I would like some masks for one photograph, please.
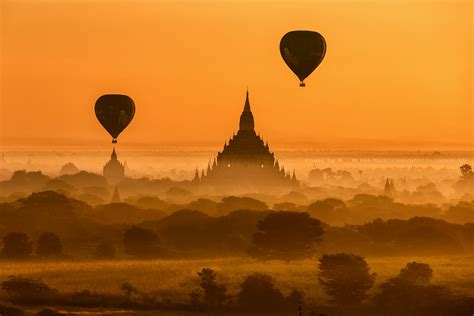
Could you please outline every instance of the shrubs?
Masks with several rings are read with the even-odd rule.
[[[8,279],[0,284],[0,288],[5,291],[10,301],[17,304],[30,305],[48,304],[54,299],[57,294],[57,291],[51,288],[39,279],[30,278],[19,276],[10,276]]]
[[[319,268],[318,281],[322,286],[326,294],[330,296],[333,302],[342,305],[351,305],[358,304],[367,297],[367,291],[373,286],[376,274],[369,274],[369,266],[363,257],[357,255],[344,253],[324,255],[319,259]]]

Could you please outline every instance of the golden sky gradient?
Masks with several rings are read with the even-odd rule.
[[[24,144],[47,146],[56,144],[75,145],[97,144],[110,145],[110,137],[97,122],[93,109],[95,100],[104,93],[120,93],[131,95],[137,106],[135,119],[119,138],[119,144],[146,146],[176,145],[183,146],[221,146],[238,127],[238,119],[243,107],[246,87],[249,87],[256,128],[273,147],[318,148],[337,146],[342,148],[387,147],[445,147],[474,148],[474,113],[472,87],[473,2],[452,0],[308,1],[282,0],[276,1],[218,0],[119,1],[1,0],[1,142],[4,146]],[[307,88],[299,88],[297,79],[284,64],[278,50],[280,38],[289,30],[306,29],[318,31],[327,39],[327,52],[322,64],[306,81]]]

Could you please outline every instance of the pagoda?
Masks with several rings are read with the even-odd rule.
[[[103,170],[103,175],[109,185],[115,185],[119,183],[124,179],[125,175],[125,168],[123,164],[118,160],[117,154],[115,150],[113,147],[113,151],[111,155],[111,159],[104,165]]]
[[[218,152],[212,163],[209,163],[206,171],[202,170],[201,175],[197,169],[193,182],[198,182],[204,186],[212,186],[223,192],[247,193],[254,192],[266,192],[278,190],[287,191],[295,188],[299,186],[299,182],[296,178],[295,173],[291,174],[280,166],[273,152],[271,152],[267,142],[255,132],[255,127],[254,118],[251,110],[248,90],[243,111],[240,117],[239,128],[238,132],[225,143],[222,151]]]

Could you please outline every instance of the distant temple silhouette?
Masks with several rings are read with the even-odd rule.
[[[281,189],[286,190],[300,185],[297,179],[294,170],[292,175],[283,168],[275,158],[274,153],[270,151],[268,144],[255,131],[254,118],[250,108],[249,95],[247,91],[244,109],[240,117],[239,130],[229,141],[225,143],[222,151],[218,152],[217,156],[212,163],[209,163],[206,171],[202,170],[201,175],[197,168],[193,182],[199,183],[203,186],[213,186],[226,191],[247,191],[252,192],[253,190],[262,191]]]
[[[114,147],[112,154],[111,155],[111,159],[104,165],[103,170],[103,175],[106,180],[108,184],[112,184],[114,185],[119,183],[124,179],[125,175],[125,166],[121,163],[118,160],[116,152]]]

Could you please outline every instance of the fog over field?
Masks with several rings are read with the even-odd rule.
[[[128,0],[124,1],[88,0],[0,0],[0,316],[98,316],[212,316],[474,316],[474,141],[472,0],[340,0]]]

